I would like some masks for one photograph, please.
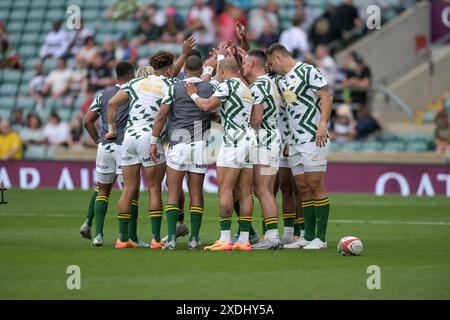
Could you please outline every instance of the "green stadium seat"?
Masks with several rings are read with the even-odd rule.
[[[41,23],[29,22],[25,27],[26,32],[23,35],[21,39],[21,43],[23,44],[32,45],[37,46],[35,45],[40,45],[39,40],[39,34],[37,33],[41,26]],[[37,32],[27,32],[28,30],[31,31],[35,30]]]
[[[50,0],[33,0],[30,5],[30,9],[34,10],[37,9],[46,9],[47,6],[49,2],[53,2]]]
[[[45,8],[35,8],[37,9],[30,10],[28,13],[28,18],[26,19],[30,20],[42,22],[45,18],[46,16],[46,12]]]
[[[8,96],[10,97],[2,97],[0,107],[0,109],[7,110],[12,110],[16,105],[16,98],[12,96]]]
[[[22,32],[23,28],[23,22],[19,22],[15,21],[16,22],[11,22],[6,25],[6,28],[9,33],[14,33],[14,32],[18,33]]]
[[[31,1],[27,0],[16,0],[14,1],[13,2],[13,6],[14,10],[21,9],[28,9],[29,6]]]
[[[28,83],[30,82],[33,77],[35,73],[36,72],[32,69],[28,68],[26,68],[26,70],[22,73],[21,82]],[[34,64],[33,67],[34,68]]]
[[[404,151],[405,147],[405,145],[403,141],[399,141],[397,142],[388,142],[383,145],[382,152],[397,152]]]
[[[24,153],[24,158],[30,160],[42,160],[47,159],[47,154],[46,149],[44,146],[38,145],[29,145],[26,149]]]
[[[101,11],[99,11],[95,9],[84,9],[82,13],[82,17],[84,22],[88,23],[89,22],[94,22],[100,18],[101,16]]]
[[[37,55],[38,51],[36,46],[34,45],[23,45],[18,49],[19,55],[22,58],[27,58],[34,57]]]
[[[20,81],[21,76],[21,72],[16,70],[6,69],[3,72],[3,77],[2,82],[5,83],[19,83]]]
[[[46,21],[51,23],[54,21],[58,20],[62,20],[65,18],[66,14],[65,10],[57,10],[53,9],[48,11],[47,12],[45,19]]]
[[[57,112],[60,117],[62,121],[69,122],[71,118],[72,112],[70,108],[66,108],[62,107],[62,108],[57,109]]]
[[[0,119],[9,119],[10,117],[10,110],[8,110],[0,108]]]
[[[8,96],[15,96],[17,92],[18,87],[17,84],[11,84],[3,83],[0,87],[0,95],[2,98]]]
[[[7,21],[9,17],[9,13],[10,14],[8,9],[4,9],[0,8],[0,20],[3,21]]]
[[[30,111],[34,109],[35,105],[35,101],[30,97],[20,97],[22,98],[18,98],[16,102],[16,106],[21,108],[25,110],[29,110]]]
[[[57,61],[56,59],[52,59],[48,58],[50,59],[45,59],[43,67],[44,71],[48,73],[55,69],[57,66]]]
[[[27,11],[26,9],[22,10],[20,9],[16,9],[10,12],[9,19],[16,22],[18,21],[22,21],[22,22],[26,19],[27,15]]]
[[[19,88],[18,93],[23,96],[29,96],[30,92],[29,91],[29,84],[27,83],[24,83],[20,84]]]
[[[50,112],[54,107],[54,101],[50,98],[46,98],[44,102],[44,109]]]
[[[36,63],[39,59],[37,58],[27,58],[29,59],[22,60],[23,65],[24,65],[26,70],[29,71],[35,70],[34,69],[34,67]],[[34,75],[34,72],[33,73]]]
[[[15,0],[3,0],[1,1],[0,2],[0,11],[6,11],[11,9],[9,8],[11,8],[14,1]]]

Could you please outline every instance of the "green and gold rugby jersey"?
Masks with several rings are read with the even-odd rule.
[[[254,105],[258,104],[262,104],[264,108],[263,118],[261,124],[257,137],[258,146],[267,148],[274,147],[278,149],[281,143],[280,138],[280,134],[278,128],[278,120],[282,98],[275,83],[266,75],[262,75],[256,79],[256,81],[251,84],[250,87],[254,101]]]
[[[287,114],[286,105],[286,104],[283,97],[280,103],[278,122],[278,129],[280,133],[281,143],[281,148],[283,149],[286,144],[288,144],[291,139],[292,134],[289,127],[289,123]],[[279,80],[283,77],[275,73],[271,73],[269,76],[270,78],[277,86],[279,94],[282,96],[282,92],[279,88]]]
[[[252,136],[253,132],[254,132],[250,125],[250,119],[253,103],[253,98],[250,89],[242,82],[240,78],[232,78],[221,83],[213,95],[217,97],[221,100],[222,104],[220,107],[221,121],[224,129],[223,142],[225,146],[230,147],[241,145],[250,142],[254,136]]]
[[[129,116],[125,132],[125,138],[133,138],[138,139],[144,134],[151,133],[154,121],[160,109],[162,100],[167,92],[169,87],[173,84],[174,80],[163,76],[149,75],[151,76],[134,79],[123,85],[121,89],[129,94],[130,109]]]
[[[316,94],[316,92],[327,85],[327,83],[321,72],[309,64],[298,62],[292,70],[286,74],[279,80],[278,85],[285,101],[289,125],[292,135],[290,142],[291,145],[307,143],[315,141],[315,137],[320,119],[321,106],[320,99]]]

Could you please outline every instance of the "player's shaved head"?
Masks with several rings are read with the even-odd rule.
[[[247,54],[248,56],[256,61],[260,67],[265,68],[266,64],[266,56],[265,52],[261,49],[256,48],[254,49],[249,50]]]
[[[227,57],[220,61],[220,67],[222,71],[228,71],[228,72],[236,74],[239,73],[239,68],[237,63],[234,57]]]
[[[203,63],[201,58],[195,55],[193,55],[188,57],[185,63],[185,68],[187,71],[191,71],[193,72],[202,70]]]
[[[274,54],[278,54],[284,56],[291,56],[290,52],[284,46],[279,43],[274,43],[268,48],[266,54],[269,56]]]

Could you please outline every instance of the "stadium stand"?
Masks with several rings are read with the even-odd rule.
[[[43,0],[1,0],[0,5],[0,15],[5,35],[19,60],[19,69],[0,68],[0,118],[11,119],[13,109],[22,109],[24,118],[31,113],[39,114],[44,128],[51,113],[55,110],[63,122],[68,123],[75,117],[83,115],[82,109],[92,98],[87,93],[87,84],[82,81],[66,89],[65,93],[57,97],[44,92],[45,88],[39,87],[40,73],[35,70],[42,47],[57,20],[63,21],[61,29],[66,32],[67,6],[78,5],[81,9],[81,14],[84,30],[95,37],[95,47],[107,57],[104,50],[108,41],[116,45],[116,55],[121,44],[120,37],[132,41],[140,22],[136,15],[143,6],[156,5],[159,13],[164,18],[168,8],[173,7],[184,23],[193,4],[193,0],[161,1],[156,0],[134,1],[101,0],[97,1],[81,0],[63,0],[59,1]],[[381,123],[379,132],[366,138],[332,144],[332,151],[337,152],[424,152],[434,150],[434,142],[433,129],[419,135],[404,135],[386,131],[389,125]],[[325,14],[330,5],[338,7],[344,2],[340,0],[320,0],[310,1],[276,0],[276,6],[279,24],[278,37],[281,31],[291,28],[293,19],[298,12],[300,6],[304,5],[316,20]],[[25,157],[30,159],[84,157],[91,157],[95,152],[86,141],[81,141],[86,149],[78,147],[49,147],[45,144],[35,150],[25,152]],[[152,41],[134,48],[128,41],[120,52],[125,55],[131,47],[131,55],[135,52],[138,64],[145,63],[147,57],[158,50],[167,50],[177,53],[181,52],[181,43]],[[384,0],[382,23],[389,23],[408,7],[412,6],[416,1]],[[90,81],[105,69],[90,66],[87,71],[78,66],[76,56],[68,55],[66,61],[67,70],[83,79],[87,77]],[[435,112],[441,109],[443,104],[448,105],[448,98],[439,102],[439,106],[430,104],[415,113],[415,122],[421,124],[433,124]],[[226,2],[238,8],[242,7],[243,16],[249,17],[252,9],[263,7],[268,4],[269,0],[234,0]],[[355,28],[350,35],[351,42],[347,35],[337,43],[327,43],[329,49],[335,50],[351,44],[359,37],[366,37],[367,30]],[[48,75],[58,69],[58,61],[54,58],[46,58],[42,63],[43,75]],[[361,18],[368,1],[354,1]],[[209,1],[216,13],[225,10],[220,5],[223,1]],[[36,86],[37,94],[31,96],[31,83]],[[57,82],[65,76],[62,68],[57,76]],[[45,97],[41,106],[35,95]],[[355,117],[358,106],[352,105]],[[259,40],[254,40],[252,45],[257,45]]]

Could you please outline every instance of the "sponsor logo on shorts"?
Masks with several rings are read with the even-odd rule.
[[[124,161],[128,161],[132,159],[132,157],[130,156],[128,157],[122,157],[123,162]]]
[[[207,169],[208,166],[206,165],[199,164],[195,164],[195,167],[198,169]]]
[[[97,164],[96,167],[100,169],[108,169],[109,167],[110,166]]]

